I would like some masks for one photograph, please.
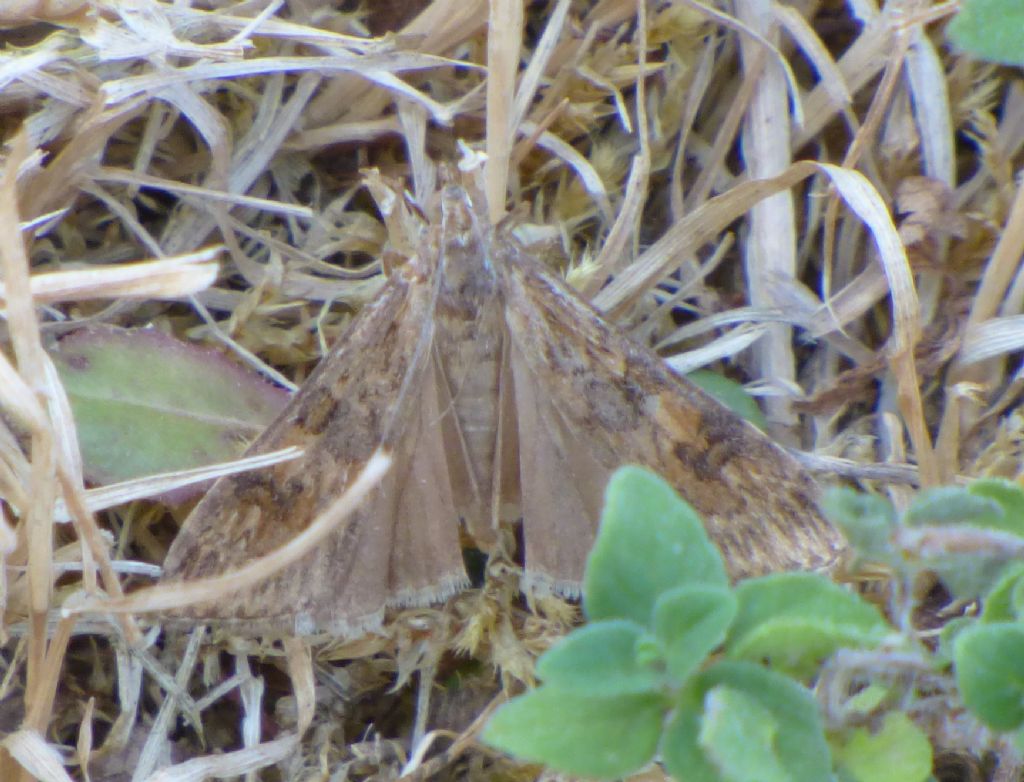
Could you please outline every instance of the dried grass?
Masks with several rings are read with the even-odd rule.
[[[633,0],[523,5],[519,0],[376,2],[355,13],[330,2],[23,0],[0,9],[0,125],[6,141],[0,197],[0,292],[5,350],[0,353],[0,550],[3,556],[0,779],[175,780],[254,773],[261,779],[532,778],[537,769],[516,768],[471,744],[495,692],[490,670],[474,672],[426,642],[433,632],[501,667],[506,677],[528,679],[532,657],[573,619],[554,603],[509,620],[510,591],[464,595],[449,612],[410,612],[396,620],[393,638],[317,647],[315,664],[303,645],[271,646],[236,637],[166,636],[128,614],[83,616],[65,611],[88,594],[120,599],[125,587],[150,583],[175,527],[163,507],[137,503],[96,519],[103,492],[85,491],[67,402],[45,348],[84,322],[146,325],[196,339],[211,336],[251,363],[276,365],[296,383],[377,287],[386,242],[399,241],[359,188],[367,167],[404,181],[422,203],[436,190],[438,162],[485,151],[484,181],[495,219],[515,208],[538,255],[573,266],[571,278],[606,311],[685,369],[729,358],[733,372],[763,393],[771,419],[808,449],[807,463],[906,500],[906,484],[932,485],[972,475],[1022,476],[1022,426],[1016,408],[1022,388],[1024,198],[1014,178],[1024,142],[1024,95],[1013,75],[952,54],[940,33],[946,5],[923,10],[913,3],[785,6],[736,2],[736,18],[697,0],[641,7]],[[419,672],[459,673],[463,686],[434,693],[434,715],[457,732],[422,733],[430,687],[419,687],[419,720],[406,683]]]

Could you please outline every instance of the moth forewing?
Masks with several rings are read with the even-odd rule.
[[[386,444],[395,455],[393,468],[339,535],[333,536],[308,556],[255,587],[174,615],[222,621],[244,632],[330,632],[348,636],[379,626],[386,606],[414,600],[425,602],[445,595],[465,582],[456,528],[447,519],[435,529],[452,501],[435,493],[444,448],[434,440],[441,412],[430,384],[438,259],[436,243],[421,258],[402,266],[362,312],[275,422],[249,447],[251,452],[275,449],[285,444],[302,446],[305,454],[293,462],[219,480],[191,513],[165,559],[165,582],[224,573],[274,548],[306,527],[331,498],[341,493],[377,447]]]
[[[587,493],[581,509],[601,500],[597,484],[625,462],[643,465],[663,475],[702,515],[734,578],[780,569],[818,568],[833,560],[843,541],[817,510],[815,485],[795,459],[757,430],[686,380],[675,375],[655,354],[624,336],[539,263],[509,241],[498,266],[514,353],[525,366],[515,371],[517,400],[526,393],[536,400],[539,414],[519,404],[518,414],[541,419],[534,429],[543,443],[532,448],[558,454],[559,473]],[[544,522],[536,536],[527,506],[527,486],[524,472],[524,529],[527,575],[532,574],[531,551],[540,562],[536,574],[541,581],[549,579],[555,562],[576,562],[574,570],[562,569],[557,580],[579,582],[583,563],[575,553],[582,531],[563,519],[555,532]],[[596,514],[588,512],[592,527],[585,539],[588,548],[596,531]]]
[[[469,584],[463,565],[457,525],[453,520],[458,518],[459,512],[454,495],[450,469],[452,460],[448,459],[441,421],[446,417],[442,404],[436,368],[432,366],[421,387],[420,408],[415,425],[417,430],[399,444],[408,467],[406,474],[396,474],[395,496],[396,508],[389,560],[386,564],[389,580],[386,589],[378,598],[381,605],[424,605],[446,599]]]
[[[612,469],[594,457],[595,443],[581,439],[573,429],[565,424],[553,400],[547,396],[544,384],[538,382],[520,352],[513,347],[510,374],[514,380],[519,444],[519,473],[524,549],[524,587],[539,593],[554,593],[572,597],[578,595],[587,556],[594,540],[605,485]]]

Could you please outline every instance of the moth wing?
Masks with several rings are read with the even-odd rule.
[[[595,536],[604,488],[612,470],[607,463],[596,458],[590,445],[563,417],[545,385],[540,382],[520,349],[514,343],[511,348],[509,368],[515,391],[515,416],[518,444],[518,503],[523,520],[526,574],[526,587],[535,591],[549,591],[572,597],[578,596],[586,558]]]
[[[496,267],[500,270],[512,356],[519,439],[526,578],[567,594],[582,578],[586,555],[595,537],[606,478],[621,464],[640,464],[662,475],[701,515],[711,537],[722,550],[731,576],[737,578],[778,570],[814,568],[832,561],[842,544],[839,534],[817,512],[817,487],[795,459],[756,428],[671,371],[657,355],[626,337],[531,257],[510,243]]]
[[[219,480],[190,514],[165,559],[165,582],[222,574],[278,547],[304,529],[347,487],[377,447],[392,449],[395,461],[387,476],[346,523],[307,556],[252,588],[174,615],[218,621],[251,632],[352,634],[376,627],[388,605],[425,603],[444,596],[465,582],[447,466],[437,424],[441,414],[431,364],[434,295],[431,283],[408,274],[395,276],[363,311],[275,422],[249,447],[251,453],[298,445],[305,450],[300,459]]]

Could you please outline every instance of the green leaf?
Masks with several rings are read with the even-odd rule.
[[[970,524],[988,528],[998,528],[1005,513],[1000,504],[993,499],[972,494],[967,487],[938,487],[920,492],[912,501],[903,518],[905,524],[913,526],[960,524]]]
[[[953,641],[953,653],[956,677],[964,702],[971,711],[992,728],[1003,731],[1013,730],[1024,726],[1024,625],[1016,623],[975,624],[962,630]]]
[[[983,552],[972,552],[964,553],[953,551],[944,553],[938,553],[921,560],[924,567],[934,572],[956,599],[963,600],[972,600],[980,598],[989,592],[1002,579],[1011,552],[996,552],[987,557]]]
[[[77,428],[87,479],[97,483],[109,483],[167,471],[197,467],[238,458],[247,443],[263,430],[288,401],[288,394],[214,351],[193,346],[154,331],[99,328],[76,332],[60,342],[52,357],[69,397]]]
[[[786,770],[775,749],[780,731],[784,729],[772,713],[756,699],[741,691],[725,686],[720,686],[711,689],[706,695],[704,705],[705,709],[699,736],[699,744],[726,781],[734,782],[795,782],[793,778]]]
[[[668,670],[678,684],[684,682],[700,665],[709,654],[724,641],[727,631],[737,612],[737,601],[731,590],[721,587],[690,585],[677,588],[661,595],[655,604],[653,623],[654,633],[663,645]]]
[[[661,734],[666,702],[658,695],[626,695],[608,698],[598,698],[575,695],[558,689],[542,686],[508,702],[498,709],[482,734],[483,741],[520,759],[542,763],[565,773],[601,779],[611,779],[627,775],[641,768],[652,760]]]
[[[947,527],[943,531],[947,542],[944,547],[932,547],[921,560],[922,566],[935,572],[956,598],[968,600],[981,597],[991,590],[1002,575],[1008,562],[1015,557],[1024,533],[1024,491],[1010,482],[987,478],[965,487],[946,487],[922,493],[912,505],[905,518],[910,525],[931,525]],[[984,550],[980,550],[976,540],[978,530],[998,532],[1005,535],[993,535]],[[960,524],[964,541],[960,540],[961,531],[954,527]],[[1014,536],[1006,539],[1005,534]]]
[[[1024,537],[1024,489],[1020,485],[1013,481],[1002,479],[991,478],[973,481],[967,488],[971,495],[994,502],[998,505],[1002,512],[995,522],[995,528]]]
[[[951,530],[952,538],[943,549],[937,547],[919,560],[922,566],[934,572],[953,595],[959,600],[972,600],[980,598],[992,591],[1003,579],[1020,546],[1010,544],[1005,532],[992,530],[990,545],[983,551],[977,545],[968,526],[962,530],[963,541],[959,540],[962,531]]]
[[[800,677],[813,673],[819,662],[840,647],[871,647],[882,641],[891,631],[878,609],[857,595],[818,575],[807,573],[780,573],[744,581],[735,589],[740,607],[727,641],[727,653],[733,659],[770,660],[773,665]]]
[[[791,679],[752,663],[725,661],[716,664],[694,676],[680,697],[678,708],[666,728],[660,751],[667,770],[677,779],[689,782],[720,782],[722,777],[716,773],[712,759],[701,745],[701,734],[704,728],[706,697],[713,689],[723,687],[742,694],[754,701],[771,714],[778,726],[771,743],[772,749],[780,768],[794,780],[812,780],[826,782],[833,779],[831,759],[817,705],[809,691]],[[747,744],[740,743],[733,749],[738,756],[748,750]],[[748,761],[737,756],[734,762],[737,766]],[[751,748],[751,753],[756,757],[761,750]]]
[[[982,622],[1011,622],[1021,618],[1022,609],[1024,609],[1024,595],[1022,591],[1024,587],[1024,563],[1013,563],[1001,571],[996,582],[992,587],[985,599],[981,618]]]
[[[874,711],[888,698],[893,694],[891,686],[873,682],[849,697],[844,705],[844,713],[849,714],[867,715]]]
[[[660,749],[660,753],[667,771],[677,780],[688,782],[721,782],[721,776],[700,744],[700,736],[703,714],[703,702],[698,698],[693,702],[677,708],[665,728]]]
[[[625,618],[647,627],[651,621],[653,607],[659,595],[673,588],[687,584],[728,585],[728,578],[719,552],[710,541],[696,512],[660,477],[640,467],[624,467],[615,472],[608,485],[600,530],[588,560],[584,580],[584,609],[590,620]]]
[[[938,645],[932,656],[932,664],[936,669],[952,666],[953,662],[953,650],[956,637],[966,628],[976,625],[979,620],[974,616],[956,616],[946,622],[939,631]]]
[[[1021,32],[1024,28],[1024,6],[1017,0],[963,0],[960,12],[947,27],[947,34],[954,43],[977,57],[1009,65],[1024,65],[1024,49],[1021,45]]]
[[[837,487],[827,491],[822,499],[821,506],[826,518],[838,526],[857,553],[870,560],[889,562],[893,556],[891,537],[896,525],[896,515],[892,504],[885,499],[844,487]]]
[[[1024,614],[1024,578],[1018,578],[1013,587],[1010,598],[1010,605],[1016,619],[1021,619]]]
[[[845,740],[835,751],[836,760],[848,777],[858,782],[923,782],[929,778],[933,766],[932,749],[929,739],[905,713],[891,712],[884,716],[881,728],[874,734],[863,728],[853,729]]]
[[[663,675],[653,668],[639,664],[637,657],[637,645],[645,634],[644,628],[628,620],[608,620],[590,624],[575,630],[539,658],[536,672],[547,688],[564,690],[573,694],[606,697],[619,695],[657,692],[663,685]]]
[[[724,406],[763,431],[767,430],[767,421],[763,412],[753,397],[746,391],[742,385],[723,375],[707,370],[697,370],[687,374],[686,378]]]

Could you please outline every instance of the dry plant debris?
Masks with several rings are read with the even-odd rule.
[[[379,284],[382,261],[401,251],[361,184],[370,167],[427,199],[436,187],[439,163],[486,152],[485,180],[492,206],[519,212],[521,239],[642,340],[658,345],[677,369],[718,363],[762,393],[770,419],[800,442],[817,468],[875,485],[901,502],[910,483],[933,485],[972,475],[1021,476],[1019,351],[1024,341],[1020,271],[1024,200],[1014,176],[1020,165],[1024,95],[1015,71],[994,69],[952,52],[942,35],[942,14],[925,14],[920,3],[767,5],[738,0],[729,11],[701,2],[441,0],[363,4],[282,0],[180,2],[28,1],[0,10],[0,131],[4,136],[0,253],[3,349],[0,353],[0,549],[3,553],[0,702],[0,779],[180,779],[253,772],[263,779],[393,780],[404,768],[411,778],[528,779],[538,774],[475,749],[470,738],[497,690],[492,665],[509,681],[529,679],[530,659],[574,620],[564,606],[516,607],[510,590],[465,595],[446,609],[398,617],[391,638],[316,647],[314,661],[293,644],[157,631],[153,617],[67,615],[61,609],[83,591],[116,597],[153,579],[183,511],[141,501],[112,508],[85,489],[70,411],[46,351],[62,336],[90,324],[141,327],[220,346],[239,360],[299,383]],[[429,734],[410,746],[417,708],[409,682],[419,669],[438,674]],[[448,649],[424,644],[423,626],[446,627]],[[955,732],[934,737],[943,750],[966,751]]]

